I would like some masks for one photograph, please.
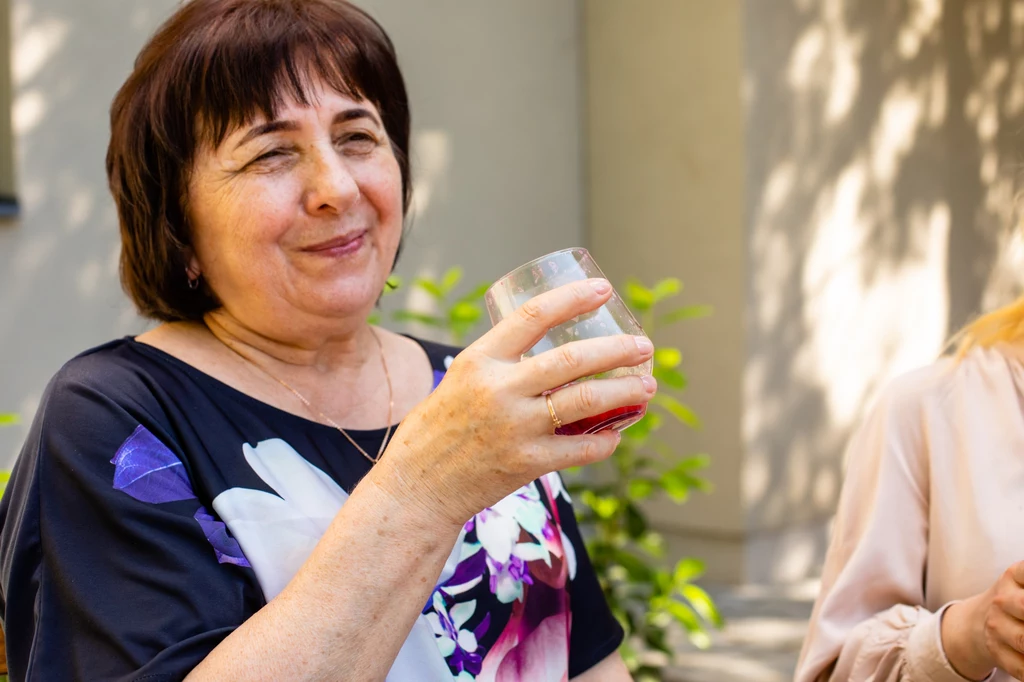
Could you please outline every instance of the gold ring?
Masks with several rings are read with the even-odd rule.
[[[547,394],[545,397],[548,410],[555,429],[556,430],[562,427],[562,422],[558,417],[555,411],[550,394]]]

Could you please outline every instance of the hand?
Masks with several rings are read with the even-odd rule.
[[[1019,680],[1024,678],[1024,562],[1018,562],[1006,570],[993,586],[984,592],[964,601],[953,605],[945,612],[942,624],[942,640],[947,657],[956,671],[968,679],[981,680],[997,667]]]
[[[458,355],[437,390],[405,418],[372,474],[377,482],[405,501],[421,504],[428,517],[460,526],[473,515],[547,472],[599,461],[611,455],[620,440],[617,431],[588,435],[556,436],[543,393],[581,378],[621,367],[637,366],[652,357],[653,348],[640,337],[622,335],[576,341],[523,360],[522,355],[536,344],[549,329],[602,306],[611,296],[611,287],[606,280],[586,280],[568,284],[535,297]],[[557,415],[566,424],[619,407],[647,403],[657,390],[652,377],[629,376],[610,379],[583,381],[550,394]]]

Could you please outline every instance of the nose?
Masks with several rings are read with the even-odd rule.
[[[346,164],[342,155],[332,148],[318,149],[308,156],[306,166],[306,186],[304,200],[307,212],[312,215],[327,213],[339,215],[343,214],[358,200],[360,193],[358,183]]]

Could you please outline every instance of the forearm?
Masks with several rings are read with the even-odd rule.
[[[238,681],[276,679],[305,680],[383,680],[428,597],[459,534],[458,526],[440,525],[410,506],[387,485],[387,473],[375,470],[357,487],[301,569],[281,593],[222,642],[188,677],[189,682],[230,679]]]

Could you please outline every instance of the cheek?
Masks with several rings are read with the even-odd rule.
[[[387,158],[376,164],[372,171],[365,176],[362,191],[374,206],[380,218],[381,223],[390,226],[398,225],[400,231],[403,218],[403,192],[400,168],[396,159],[390,153]]]
[[[216,269],[237,267],[239,261],[249,267],[257,267],[268,264],[264,254],[259,253],[277,242],[288,226],[287,214],[279,198],[280,188],[269,185],[259,187],[229,189],[211,201],[204,201],[191,212],[197,252],[201,260],[206,260],[206,267]]]

